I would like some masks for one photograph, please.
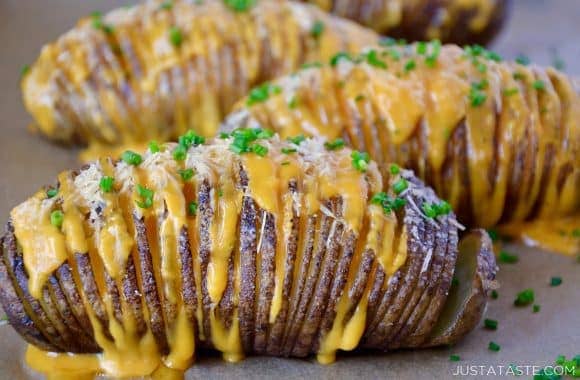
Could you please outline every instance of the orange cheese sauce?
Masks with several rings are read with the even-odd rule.
[[[342,200],[340,214],[333,217],[359,239],[345,288],[352,287],[363,251],[372,251],[388,276],[394,274],[406,261],[407,238],[405,228],[398,237],[394,231],[401,222],[395,214],[386,215],[380,205],[370,204],[370,197],[383,189],[383,179],[376,165],[371,162],[364,173],[353,167],[349,149],[328,153],[321,140],[307,140],[298,146],[275,139],[258,140],[268,151],[263,157],[255,153],[235,154],[227,148],[233,139],[215,141],[208,144],[190,148],[185,159],[180,161],[173,159],[174,144],[164,145],[158,153],[146,153],[141,164],[136,166],[104,159],[94,162],[76,174],[65,172],[59,175],[58,195],[48,200],[43,191],[17,207],[11,214],[17,239],[21,243],[31,294],[38,298],[47,278],[66,260],[76,272],[75,253],[89,255],[108,318],[107,326],[100,322],[82,287],[78,288],[92,326],[95,341],[103,351],[97,354],[52,353],[30,346],[26,354],[27,364],[51,379],[88,379],[100,374],[115,377],[150,376],[155,379],[179,379],[194,362],[199,341],[221,351],[225,360],[233,362],[241,360],[247,354],[242,347],[239,311],[241,278],[238,223],[241,217],[243,197],[251,197],[260,215],[271,215],[275,220],[274,284],[267,313],[269,325],[275,324],[284,303],[283,292],[292,216],[295,212],[307,217],[323,212],[329,215],[324,202],[337,198]],[[137,318],[129,310],[125,294],[121,293],[121,319],[116,316],[114,300],[110,298],[104,278],[110,276],[119,288],[131,259],[138,268],[140,256],[136,254],[137,244],[134,218],[147,220],[152,229],[147,232],[157,285],[163,304],[168,351],[164,353],[157,343],[150,320],[152,311],[143,297],[145,329],[141,329]],[[365,328],[371,277],[361,299],[354,304],[345,290],[337,302],[337,313],[331,328],[321,338],[318,359],[323,363],[333,362],[336,350],[351,350],[357,347]],[[202,305],[201,293],[195,298],[197,314],[192,315],[183,290],[182,231],[189,231],[188,240],[192,256],[191,264],[198,294],[206,289],[209,302],[208,315]],[[206,276],[202,276],[200,227],[206,211],[195,191],[205,184],[210,186],[208,205],[213,215],[208,228],[211,240]],[[229,321],[225,319],[220,304],[226,299],[229,286],[233,289],[233,307]],[[51,210],[62,210],[65,219],[61,227],[50,224]],[[99,185],[104,175],[114,177],[113,188],[108,192]],[[300,198],[287,191],[290,182],[296,182]],[[257,252],[265,238],[257,223]],[[247,178],[247,187],[240,185],[241,167]],[[209,320],[209,335],[204,334],[202,320]],[[194,214],[189,211],[192,200],[200,205]],[[390,184],[400,179],[399,175],[393,175],[385,181]],[[192,176],[184,176],[184,170],[190,169]],[[290,148],[291,152],[282,153],[281,148]],[[293,282],[297,281],[297,273],[292,273]],[[228,268],[233,264],[233,278]],[[142,298],[145,290],[139,285]]]
[[[361,55],[337,60],[334,65],[307,68],[273,82],[282,90],[265,102],[249,106],[242,100],[230,117],[232,121],[247,118],[249,123],[266,123],[283,137],[302,134],[333,139],[340,137],[353,147],[369,153],[385,173],[388,168],[387,163],[396,162],[411,169],[442,197],[450,202],[464,224],[488,228],[500,224],[521,224],[534,220],[543,220],[542,228],[525,229],[520,235],[530,234],[525,240],[567,254],[579,254],[578,238],[558,239],[560,227],[551,221],[563,218],[577,225],[580,214],[580,97],[572,81],[557,70],[495,61],[488,52],[480,50],[470,51],[451,46],[440,46],[433,42],[426,45],[384,46],[369,49]],[[223,127],[228,128],[230,121],[226,120]]]
[[[169,9],[162,7],[163,1],[148,1],[132,7],[119,9],[102,16],[82,19],[77,26],[54,42],[44,47],[38,59],[21,82],[25,106],[35,119],[34,128],[55,141],[87,143],[88,147],[80,156],[86,162],[102,156],[117,157],[117,151],[141,145],[151,140],[169,141],[191,129],[206,137],[214,136],[223,117],[235,102],[247,94],[251,88],[269,79],[291,72],[305,62],[327,60],[340,50],[358,51],[362,46],[377,43],[378,35],[354,24],[341,22],[312,6],[289,2],[260,1],[254,8],[244,12],[234,12],[220,1],[193,2],[176,0]],[[314,38],[310,32],[316,22],[324,23],[323,33]],[[108,29],[95,28],[95,22],[105,25]]]

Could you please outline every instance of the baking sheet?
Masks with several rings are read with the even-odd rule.
[[[502,264],[498,278],[501,283],[499,299],[490,301],[486,315],[500,322],[496,332],[479,328],[454,347],[371,355],[347,354],[340,356],[334,365],[320,366],[313,359],[306,360],[253,357],[235,365],[223,363],[218,357],[201,357],[187,375],[187,379],[202,378],[270,378],[299,379],[306,378],[339,379],[360,378],[435,379],[452,378],[460,365],[464,372],[469,364],[478,373],[471,378],[497,378],[513,363],[530,373],[535,369],[552,363],[560,353],[569,357],[580,354],[580,264],[574,259],[520,246],[507,246],[508,250],[521,256],[518,264]],[[39,186],[53,182],[55,175],[61,170],[78,167],[75,151],[61,148],[27,132],[26,126],[31,120],[22,106],[18,80],[21,66],[34,60],[42,45],[72,27],[78,18],[95,10],[105,11],[130,2],[106,0],[0,0],[0,221],[6,220],[12,207],[37,190]],[[565,62],[567,73],[580,75],[580,0],[516,0],[511,22],[493,47],[508,59],[523,53],[540,64],[551,64],[556,58]],[[0,330],[0,379],[18,379],[39,378],[23,364],[24,343],[10,327],[4,325]],[[534,288],[537,302],[541,307],[540,313],[532,313],[531,307],[515,308],[512,303],[516,293],[526,288]],[[551,276],[562,276],[563,284],[558,287],[549,287]],[[501,352],[491,352],[486,348],[491,340],[501,345]],[[449,354],[460,354],[461,362],[449,362]]]

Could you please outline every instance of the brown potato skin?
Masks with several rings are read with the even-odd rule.
[[[470,23],[484,12],[478,8],[460,8],[448,24],[444,25],[441,20],[441,15],[458,6],[459,0],[424,0],[409,2],[394,0],[366,0],[358,2],[350,0],[334,0],[323,5],[319,4],[323,9],[336,15],[350,19],[370,28],[383,35],[409,41],[425,41],[437,38],[444,43],[454,43],[460,45],[474,44],[487,45],[502,30],[508,18],[512,5],[512,0],[482,0],[481,2],[492,8],[490,15],[483,27],[475,28],[471,27]],[[399,17],[398,22],[389,21],[395,14]],[[395,5],[403,7],[395,10],[388,9]],[[301,0],[317,4],[318,0]],[[430,27],[437,32],[429,32]]]
[[[231,179],[243,195],[235,242],[227,267],[227,283],[219,303],[209,296],[207,274],[212,252],[211,224],[215,216],[215,198],[220,184],[207,180],[196,182],[195,193],[198,206],[196,223],[180,231],[177,253],[181,263],[181,296],[188,317],[194,326],[201,326],[203,334],[196,329],[194,340],[203,348],[214,348],[209,313],[214,311],[226,328],[231,327],[236,313],[239,321],[241,343],[246,354],[303,357],[317,353],[337,314],[339,298],[346,294],[351,302],[346,314],[351,317],[364,296],[369,298],[368,315],[360,347],[382,350],[420,347],[426,344],[436,344],[428,340],[445,302],[456,262],[458,225],[453,213],[434,219],[426,218],[416,205],[439,202],[439,198],[409,171],[401,169],[401,176],[409,183],[407,192],[401,195],[407,203],[393,215],[398,221],[392,244],[405,244],[408,257],[404,265],[389,277],[384,271],[375,251],[371,247],[359,252],[360,244],[366,244],[366,232],[359,235],[351,230],[342,215],[344,199],[337,197],[323,200],[323,208],[307,216],[297,207],[292,207],[285,272],[282,305],[274,321],[269,320],[275,285],[276,248],[279,237],[274,215],[261,207],[248,190],[248,169],[241,164]],[[126,222],[131,222],[136,244],[121,277],[115,282],[101,265],[93,265],[98,256],[78,252],[56,271],[55,281],[48,281],[45,292],[56,286],[68,288],[66,271],[74,264],[82,283],[74,290],[84,298],[57,296],[60,309],[39,304],[26,292],[27,275],[22,266],[23,256],[10,223],[2,240],[4,244],[0,264],[0,299],[10,322],[27,341],[43,349],[58,352],[90,353],[98,351],[93,332],[81,324],[67,325],[58,321],[75,313],[81,316],[87,314],[90,308],[108,335],[108,315],[121,320],[130,312],[139,334],[149,325],[161,353],[168,353],[168,327],[175,321],[175,306],[158,291],[162,280],[153,268],[154,246],[152,239],[158,238],[157,224],[148,222],[133,210]],[[479,320],[482,308],[468,308],[457,316],[463,327],[460,333],[449,334],[444,343],[452,342],[473,327],[471,320]],[[300,198],[305,195],[296,179],[290,179],[280,190],[291,196],[295,206],[301,205]],[[490,259],[487,250],[473,252],[483,263]],[[106,297],[111,300],[111,312],[101,311]],[[96,286],[94,277],[104,275],[105,283],[101,288]],[[495,275],[495,268],[488,265],[484,269],[489,276]],[[366,179],[379,173],[375,165]],[[236,272],[240,274],[239,287],[234,286]],[[200,273],[193,269],[193,262],[200,263]],[[363,223],[370,224],[370,216],[365,214]],[[485,299],[478,299],[478,306],[485,305]],[[145,306],[149,313],[149,321],[145,320]],[[350,151],[345,148],[345,155],[350,158]],[[351,273],[353,281],[346,281]]]

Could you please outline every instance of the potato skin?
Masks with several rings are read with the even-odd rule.
[[[438,39],[445,43],[454,43],[459,45],[474,44],[486,45],[496,36],[506,23],[511,7],[512,0],[480,0],[468,4],[464,1],[458,0],[424,0],[414,1],[392,0],[369,0],[358,2],[347,0],[337,0],[326,2],[315,0],[304,0],[318,5],[323,9],[336,15],[350,19],[370,28],[383,35],[395,38],[401,38],[410,41],[425,41],[433,39]]]
[[[50,139],[64,143],[95,144],[103,149],[117,147],[123,144],[142,144],[154,139],[160,142],[174,140],[190,128],[207,137],[213,137],[223,117],[240,98],[256,85],[281,75],[290,73],[306,62],[325,61],[341,50],[358,51],[361,47],[378,42],[379,35],[352,22],[329,15],[314,6],[290,2],[260,1],[255,7],[243,12],[235,12],[219,1],[196,2],[181,0],[173,1],[171,8],[163,8],[160,1],[150,0],[132,7],[115,10],[97,19],[106,29],[94,27],[95,17],[81,19],[77,26],[46,46],[21,83],[25,107],[32,115],[40,132]],[[324,27],[319,35],[313,36],[312,29],[317,22]],[[171,42],[171,31],[178,42]]]
[[[193,327],[191,338],[202,348],[223,349],[223,342],[216,333],[215,317],[227,331],[239,325],[239,343],[243,353],[302,357],[328,349],[326,338],[340,316],[344,323],[358,315],[360,308],[368,308],[368,315],[361,325],[360,346],[382,350],[419,347],[425,344],[445,302],[457,254],[458,224],[453,213],[428,219],[420,209],[424,203],[439,203],[439,198],[409,171],[403,169],[386,179],[386,187],[375,163],[370,162],[364,174],[352,167],[350,150],[326,151],[322,140],[308,140],[298,145],[274,139],[257,141],[268,148],[268,156],[263,159],[236,155],[227,149],[233,139],[213,141],[190,149],[186,161],[178,165],[171,155],[176,144],[169,144],[160,153],[147,153],[140,168],[134,168],[123,162],[101,161],[70,175],[76,187],[71,191],[68,183],[59,183],[60,193],[54,198],[41,198],[47,207],[63,207],[70,212],[71,201],[82,210],[84,228],[89,231],[111,222],[105,218],[112,212],[121,211],[136,243],[121,272],[115,276],[106,269],[107,262],[96,252],[73,252],[56,272],[61,274],[44,286],[70,287],[64,271],[72,267],[81,283],[75,289],[81,298],[69,297],[67,312],[92,314],[91,327],[80,336],[61,333],[56,320],[61,313],[45,304],[23,309],[20,304],[36,302],[26,291],[27,275],[20,264],[19,275],[7,276],[12,269],[7,260],[22,262],[25,254],[17,245],[17,232],[10,223],[2,240],[4,257],[0,262],[0,301],[8,314],[10,322],[27,341],[43,349],[58,352],[90,353],[100,350],[96,343],[120,333],[110,328],[111,323],[129,323],[126,327],[139,337],[151,334],[161,355],[170,355],[175,343],[172,328],[183,314]],[[270,160],[283,168],[288,159],[296,160],[296,173],[280,182],[278,198],[287,201],[282,213],[269,208],[254,186],[257,179],[254,164]],[[196,168],[195,178],[180,185],[182,193],[155,200],[152,210],[140,210],[132,201],[126,202],[145,170],[149,174],[147,185],[159,191],[170,187],[172,182],[153,182],[165,176],[179,176],[181,164]],[[321,195],[321,204],[310,213],[312,191],[310,178],[334,182],[329,173],[338,173],[338,182],[344,176],[358,185],[344,193],[360,197],[364,209],[352,209],[352,200],[339,191],[332,196]],[[174,251],[162,253],[159,248],[170,235],[163,235],[164,222],[177,216],[173,196],[195,199],[197,207],[184,226],[176,230]],[[236,207],[233,245],[224,247],[231,252],[221,267],[216,260],[219,243],[215,235],[227,241],[229,234],[216,234],[216,226],[221,225],[225,206]],[[388,214],[370,198],[383,188],[392,197],[398,197],[391,188],[401,180],[407,184],[406,191],[398,194],[404,205]],[[90,186],[111,164],[115,174],[115,194],[95,195]],[[178,263],[177,293],[167,292],[169,284],[159,268],[165,255],[173,255]],[[219,299],[215,299],[215,283],[211,280],[217,264],[223,272],[223,291]],[[361,217],[360,224],[353,224],[352,212]],[[390,236],[385,221],[395,222]],[[212,175],[213,170],[227,170],[218,177]],[[272,316],[271,310],[278,301],[279,311]],[[281,286],[280,299],[276,300],[277,284]],[[471,318],[471,312],[466,312],[458,319]],[[292,157],[281,149],[295,149]],[[384,252],[392,252],[391,259],[382,256]],[[400,264],[387,264],[401,258]],[[65,172],[59,179],[70,178]],[[43,191],[35,196],[46,197]]]

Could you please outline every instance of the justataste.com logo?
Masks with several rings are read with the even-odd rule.
[[[541,374],[549,376],[555,376],[574,375],[574,365],[557,365],[549,366],[527,365],[518,365],[512,364],[510,365],[458,365],[452,369],[452,376],[509,376],[533,376]]]

